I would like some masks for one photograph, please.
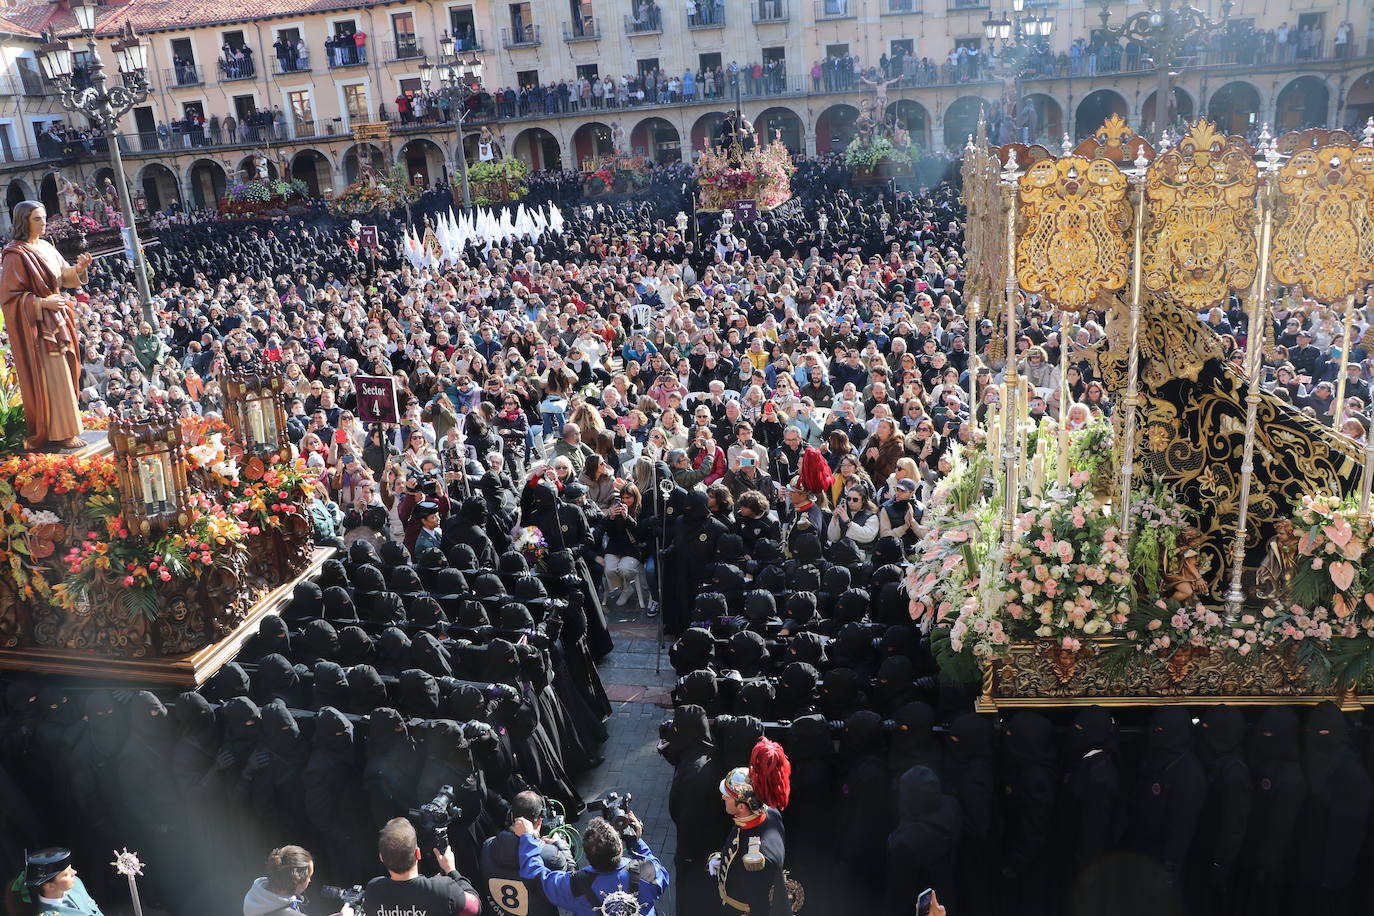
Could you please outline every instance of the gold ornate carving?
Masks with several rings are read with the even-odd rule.
[[[1282,196],[1273,243],[1272,270],[1278,284],[1301,286],[1306,294],[1322,302],[1332,302],[1355,292],[1374,277],[1374,215],[1371,211],[1371,197],[1374,193],[1374,150],[1363,148],[1355,150],[1345,146],[1325,146],[1318,149],[1300,149],[1280,168],[1278,186]]]
[[[1132,212],[1126,198],[1127,178],[1110,159],[1090,160],[1077,155],[1034,163],[1019,180],[1021,232],[1016,246],[1016,267],[1019,285],[1026,291],[1040,294],[1054,304],[1074,310],[1093,301],[1102,290],[1122,290],[1129,277],[1129,258]]]
[[[966,269],[965,296],[980,296],[989,305],[985,312],[996,320],[997,309],[989,307],[1004,285],[1006,273],[1006,248],[1003,229],[1004,223],[1000,190],[1000,164],[998,159],[987,150],[984,125],[980,122],[977,146],[972,150],[966,150],[962,165],[964,198],[968,213],[965,246]]]
[[[1252,150],[1241,139],[1224,137],[1209,121],[1199,120],[1176,148],[1159,155],[1148,169],[1145,191],[1150,223],[1144,237],[1142,285],[1149,291],[1166,293],[1196,312],[1225,299],[1231,291],[1246,289],[1253,283],[1259,263],[1253,226],[1258,173]]]
[[[1133,162],[1143,150],[1146,160],[1152,160],[1156,154],[1154,148],[1144,138],[1134,134],[1134,132],[1119,115],[1111,115],[1092,136],[1085,139],[1072,151],[1074,155],[1094,159],[1107,159],[1119,163]]]
[[[1109,706],[1155,706],[1172,702],[1193,703],[1284,704],[1339,699],[1335,686],[1314,678],[1292,649],[1262,653],[1248,660],[1203,649],[1184,649],[1162,659],[1131,652],[1118,639],[1103,637],[1086,637],[1071,670],[1059,662],[1052,643],[1041,641],[1012,644],[1008,656],[986,663],[983,692],[979,699],[979,710],[1097,704]]]

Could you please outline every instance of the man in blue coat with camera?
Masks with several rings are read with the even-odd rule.
[[[589,865],[573,873],[550,871],[543,862],[540,842],[534,824],[525,818],[516,818],[511,829],[519,838],[520,873],[522,878],[539,880],[550,903],[580,916],[598,916],[600,907],[613,895],[628,896],[638,901],[641,916],[655,916],[654,904],[669,886],[669,876],[642,838],[643,828],[635,813],[625,812],[634,847],[626,858],[626,842],[608,821],[600,817],[592,819],[585,828],[582,839]]]

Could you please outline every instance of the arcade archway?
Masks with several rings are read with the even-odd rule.
[[[1173,90],[1173,125],[1180,122],[1191,123],[1195,118],[1195,103],[1190,94],[1182,88],[1175,86]],[[1143,104],[1141,117],[1142,129],[1146,134],[1155,135],[1161,133],[1155,126],[1155,101],[1158,91],[1149,94]]]
[[[837,104],[827,108],[820,113],[816,125],[816,145],[818,153],[845,150],[854,137],[856,122],[859,116],[858,108],[845,104]]]
[[[1064,129],[1063,109],[1059,102],[1050,96],[1042,93],[1033,93],[1022,98],[1016,110],[1017,139],[1021,142],[1051,146],[1062,137]]]
[[[596,163],[614,154],[614,145],[610,127],[601,122],[589,122],[580,126],[574,133],[572,139],[575,159],[581,169],[587,169]]]
[[[223,167],[218,163],[210,160],[202,159],[193,163],[188,173],[188,179],[192,203],[197,209],[217,208],[223,199],[227,185],[227,177]]]
[[[314,149],[302,149],[291,159],[290,168],[292,177],[304,183],[312,197],[320,197],[327,191],[333,191],[332,172],[329,161],[324,154]]]
[[[142,171],[137,186],[142,191],[149,213],[160,211],[174,205],[181,205],[182,198],[177,178],[170,168],[160,163],[149,163]]]
[[[1330,98],[1330,91],[1325,81],[1316,76],[1301,76],[1287,84],[1278,94],[1276,108],[1276,125],[1278,133],[1325,126]]]
[[[433,141],[422,138],[416,138],[409,141],[401,148],[397,161],[405,166],[406,172],[412,182],[428,188],[445,176],[445,158],[442,149]]]
[[[930,141],[930,117],[925,107],[916,101],[908,99],[899,99],[890,104],[887,109],[887,119],[894,127],[899,126],[907,133],[912,144],[923,150],[928,149]]]
[[[39,188],[39,200],[44,206],[49,215],[60,213],[58,187],[55,173],[49,173],[41,180]]]
[[[713,111],[700,116],[693,125],[690,132],[690,137],[693,151],[705,150],[710,145],[718,130],[720,123],[726,119],[725,113]]]
[[[555,169],[561,168],[561,152],[557,139],[548,131],[542,128],[529,128],[517,135],[513,144],[514,155],[528,164],[532,170]]]
[[[1076,112],[1074,126],[1076,138],[1081,139],[1092,135],[1110,118],[1115,115],[1124,119],[1127,115],[1128,109],[1126,101],[1120,94],[1112,90],[1103,89],[1092,92],[1079,103]]]
[[[1369,117],[1374,117],[1374,71],[1363,75],[1352,84],[1345,97],[1344,124],[1356,134]]]
[[[1224,134],[1244,136],[1259,119],[1261,101],[1258,90],[1248,82],[1234,81],[1223,86],[1209,98],[1207,109],[1208,116]]]
[[[635,125],[630,134],[630,144],[632,152],[637,155],[643,155],[657,163],[666,163],[681,160],[681,146],[680,135],[676,127],[664,118],[653,117],[644,120]]]
[[[774,107],[763,110],[755,119],[753,123],[761,143],[771,143],[776,135],[792,155],[802,155],[805,150],[804,126],[800,117],[793,111],[785,107]]]
[[[383,174],[387,169],[387,157],[380,148],[372,144],[356,144],[346,152],[343,162],[345,181],[350,184],[357,182],[362,174],[364,166]]]
[[[239,181],[252,180],[258,177],[258,169],[257,154],[243,158],[236,166],[235,180]],[[268,178],[274,180],[280,177],[279,171],[276,163],[271,156],[264,156]]]
[[[969,137],[977,133],[977,126],[980,116],[985,116],[990,107],[989,101],[978,97],[966,96],[956,100],[946,109],[943,119],[942,139],[946,150],[962,150]]]
[[[5,212],[7,216],[12,215],[15,206],[26,200],[32,199],[32,191],[30,187],[23,179],[15,178],[9,182],[6,191],[6,201]]]

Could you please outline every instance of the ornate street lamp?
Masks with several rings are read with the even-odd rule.
[[[118,127],[121,117],[148,97],[150,90],[147,69],[147,50],[128,23],[113,48],[122,82],[107,86],[108,79],[96,43],[97,0],[71,0],[71,10],[86,41],[89,57],[89,81],[78,87],[74,82],[73,53],[67,42],[55,40],[51,32],[45,34],[45,42],[38,50],[39,64],[44,76],[59,89],[61,104],[68,112],[79,112],[100,128],[106,137],[127,238],[133,254],[135,276],[144,319],[153,325],[155,321],[147,272],[119,147]]]
[[[1206,33],[1227,26],[1234,0],[1224,0],[1221,4],[1222,16],[1220,20],[1212,20],[1203,12],[1181,0],[1148,0],[1149,9],[1131,15],[1119,26],[1109,26],[1110,15],[1109,0],[1101,0],[1100,18],[1102,31],[1111,38],[1138,42],[1148,50],[1155,62],[1158,76],[1155,112],[1155,131],[1160,134],[1172,123],[1171,112],[1174,103],[1170,68],[1173,62],[1185,52],[1189,44]]]
[[[989,50],[997,53],[999,72],[1003,85],[1003,110],[1011,116],[1013,125],[1018,122],[1015,113],[1021,98],[1019,84],[1027,64],[1032,55],[1041,51],[1056,25],[1052,16],[1024,15],[1024,0],[1012,0],[1011,14],[1003,13],[997,17],[991,16],[983,22],[984,34],[989,44]]]
[[[420,68],[420,78],[425,91],[429,92],[437,74],[438,80],[437,92],[449,101],[449,109],[457,127],[457,153],[464,209],[472,207],[463,134],[463,124],[467,114],[466,103],[473,94],[481,91],[483,63],[473,51],[468,59],[463,60],[461,53],[456,51],[454,39],[445,31],[439,42],[440,56],[437,65],[423,59]]]

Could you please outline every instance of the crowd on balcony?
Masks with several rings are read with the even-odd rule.
[[[351,29],[335,35],[325,41],[325,47],[331,68],[367,63],[366,33],[360,30]]]
[[[52,122],[38,130],[36,137],[38,154],[42,157],[66,158],[94,152],[97,141],[103,144],[103,138],[96,129],[78,127],[62,122]]]
[[[279,36],[272,46],[278,65],[278,70],[284,73],[306,71],[310,69],[308,48],[303,40],[293,40],[288,36]]]
[[[235,47],[226,40],[221,49],[222,53],[218,63],[221,78],[231,80],[253,78],[256,74],[255,61],[252,48],[246,45]]]
[[[690,27],[700,27],[723,26],[725,21],[724,12],[724,5],[722,0],[686,0],[686,10]]]

